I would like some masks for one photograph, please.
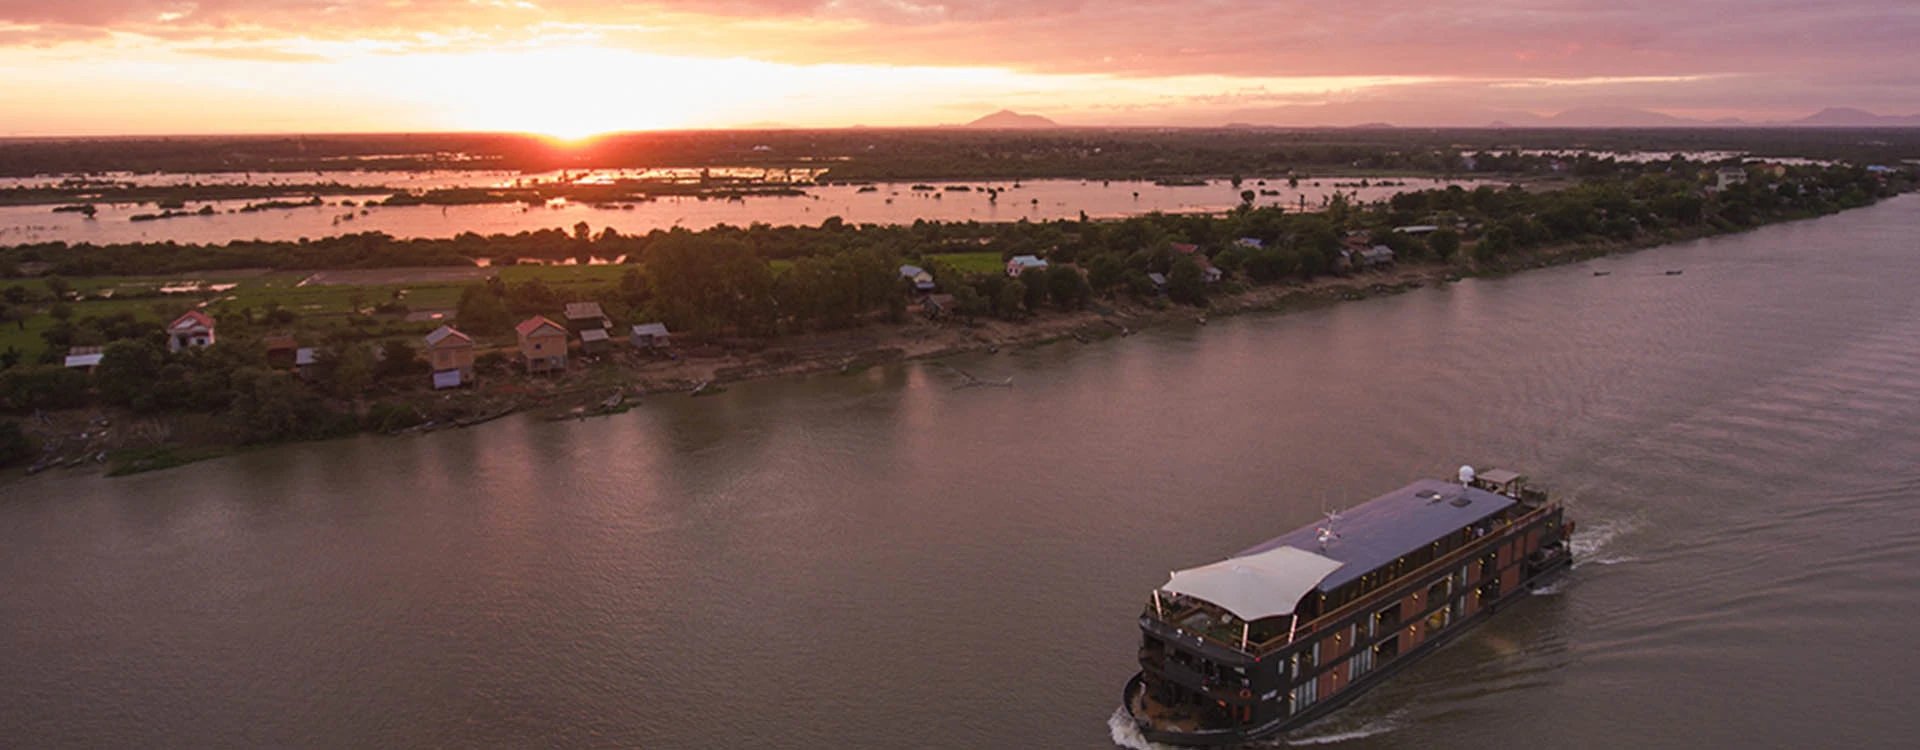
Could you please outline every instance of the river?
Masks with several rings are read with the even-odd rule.
[[[949,360],[982,378],[1014,378],[1014,388],[965,388],[943,363],[747,383],[713,398],[656,397],[626,415],[569,424],[512,418],[465,431],[276,447],[180,469],[116,479],[54,473],[0,483],[0,732],[10,747],[189,747],[1106,748],[1127,737],[1110,724],[1136,654],[1136,614],[1169,570],[1207,562],[1421,476],[1447,476],[1462,462],[1524,470],[1563,497],[1580,525],[1576,571],[1288,741],[1355,747],[1907,747],[1920,728],[1911,627],[1920,617],[1920,195],[1844,214],[1503,278],[1476,280],[1294,314],[1244,316],[1084,345],[1071,343]]]

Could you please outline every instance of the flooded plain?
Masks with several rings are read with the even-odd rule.
[[[722,224],[817,225],[833,216],[850,223],[910,224],[917,220],[1004,222],[1008,221],[1119,217],[1154,212],[1218,212],[1240,205],[1244,190],[1255,191],[1255,205],[1316,209],[1337,192],[1357,201],[1381,200],[1397,192],[1458,184],[1470,190],[1481,182],[1424,178],[1324,178],[1299,182],[1246,180],[1239,188],[1222,179],[1181,186],[1132,181],[1061,180],[889,183],[870,185],[799,185],[802,195],[735,198],[659,197],[649,201],[597,204],[582,203],[368,206],[389,194],[353,195],[321,192],[323,205],[244,212],[240,209],[267,199],[189,202],[184,209],[190,213],[211,205],[212,214],[132,222],[135,215],[160,213],[153,204],[99,204],[96,217],[53,211],[53,205],[0,206],[0,246],[55,241],[101,244],[139,242],[221,243],[236,240],[294,240],[360,232],[383,232],[399,238],[448,238],[466,231],[486,235],[569,228],[579,222],[632,235],[676,227],[698,230]],[[394,186],[414,190],[454,187],[508,187],[563,178],[562,173],[339,173],[278,179],[300,182]],[[564,174],[569,179],[657,179],[656,171]],[[210,185],[238,175],[208,177]],[[777,181],[788,174],[765,175]]]

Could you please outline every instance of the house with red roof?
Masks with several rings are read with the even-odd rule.
[[[567,366],[568,344],[568,329],[546,317],[537,315],[515,326],[520,352],[529,373],[565,370]]]
[[[169,324],[166,330],[169,351],[175,353],[191,348],[205,348],[215,344],[215,320],[199,310],[192,310],[182,315]]]

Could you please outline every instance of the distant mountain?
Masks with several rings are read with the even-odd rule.
[[[1904,116],[1888,115],[1880,115],[1855,108],[1836,107],[1824,109],[1807,117],[1792,121],[1785,124],[1824,127],[1899,127],[1920,126],[1920,114]]]
[[[1548,118],[1548,125],[1559,127],[1658,127],[1695,126],[1705,124],[1696,120],[1690,120],[1652,111],[1622,107],[1587,107],[1566,110]]]
[[[1058,127],[1058,123],[1040,115],[1016,113],[1010,110],[1002,110],[967,123],[964,127],[982,129],[1038,129]]]

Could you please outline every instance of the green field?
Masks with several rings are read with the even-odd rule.
[[[991,273],[1004,272],[1007,264],[999,252],[969,252],[963,253],[930,254],[925,257],[929,260],[939,260],[963,272],[974,273]]]

